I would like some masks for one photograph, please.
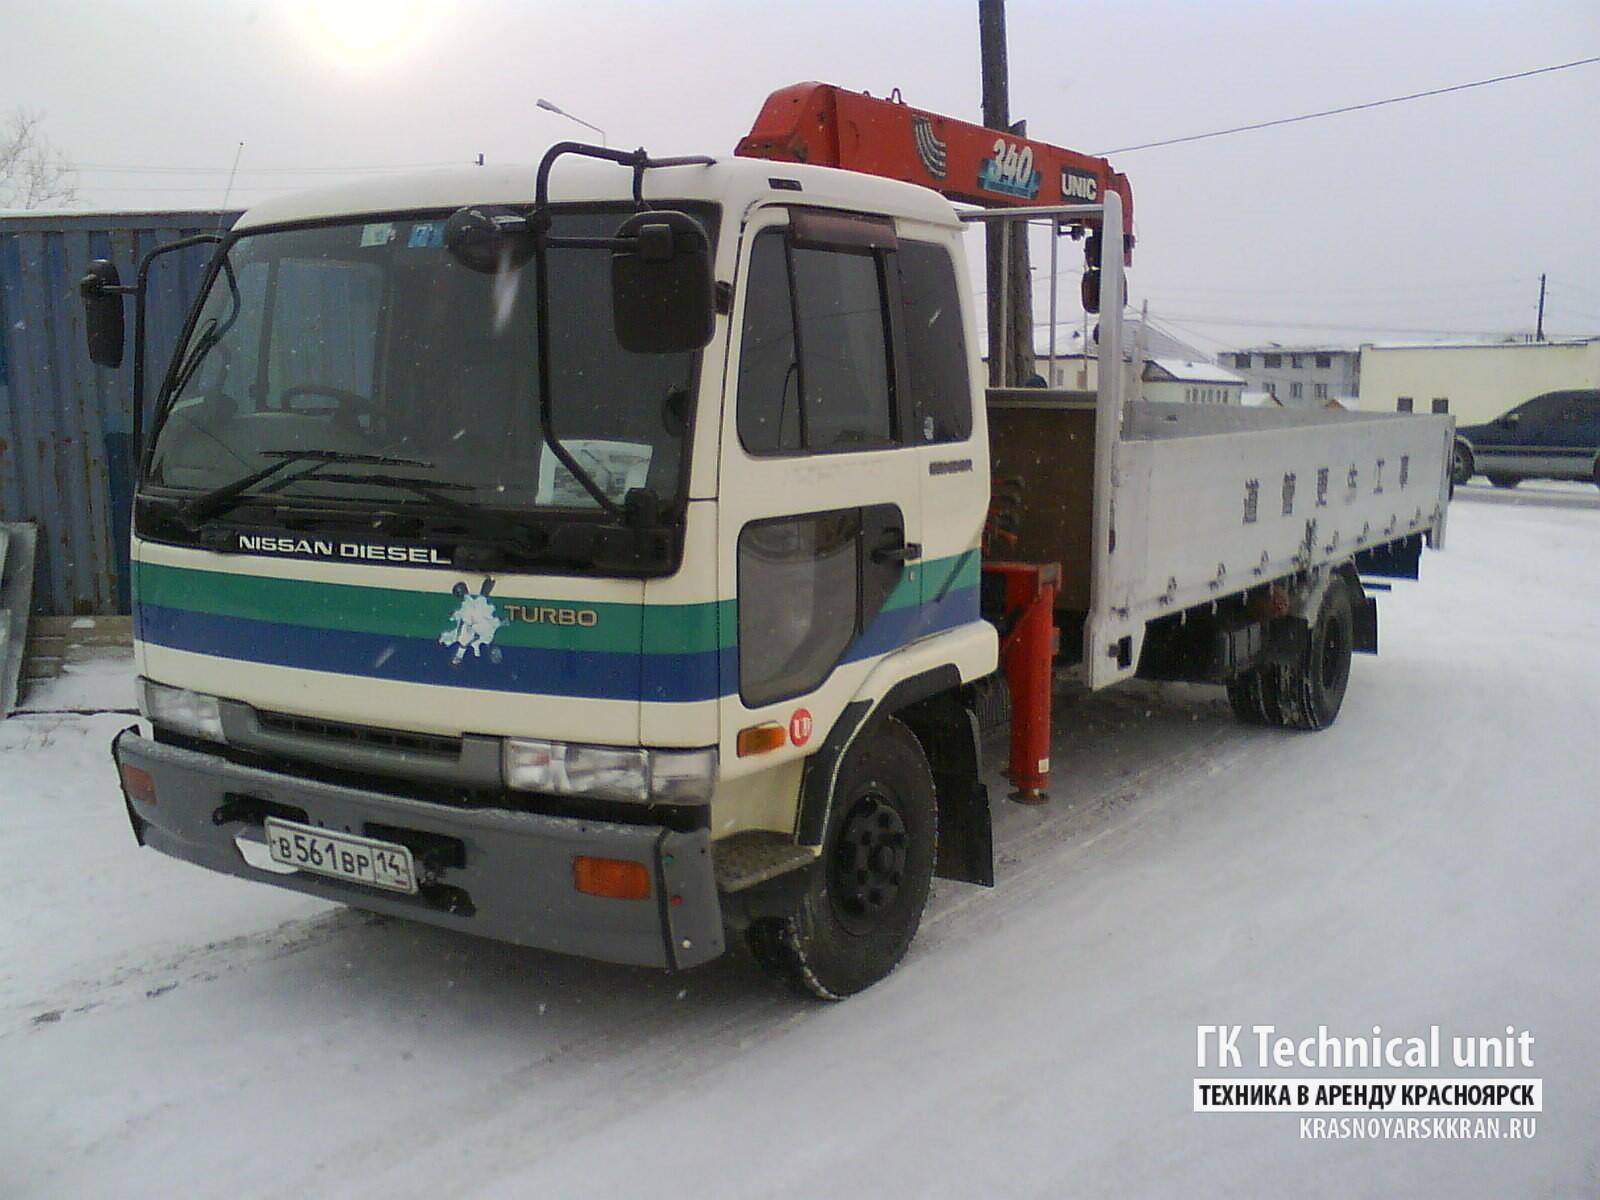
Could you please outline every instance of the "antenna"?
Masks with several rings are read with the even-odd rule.
[[[232,166],[227,181],[221,205],[219,211],[219,218],[216,230],[219,234],[222,230],[228,203],[242,153],[245,143],[241,140],[238,144]]]

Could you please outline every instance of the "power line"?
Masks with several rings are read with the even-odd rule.
[[[1386,106],[1500,83],[1600,63],[1600,55],[1578,60],[1485,79],[1290,117],[1264,121],[1203,133],[1122,147],[1098,152],[1099,157],[1198,141]]]

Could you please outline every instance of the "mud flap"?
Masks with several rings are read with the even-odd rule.
[[[1376,597],[1361,596],[1352,603],[1352,648],[1354,652],[1373,654],[1378,653],[1378,615]]]
[[[985,886],[994,885],[992,830],[987,787],[983,784],[979,726],[976,714],[950,692],[906,707],[894,714],[911,729],[924,749],[935,783],[938,814],[938,840],[935,877]]]

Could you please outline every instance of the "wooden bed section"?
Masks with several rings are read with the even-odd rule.
[[[987,394],[992,476],[998,510],[1010,513],[1017,522],[1015,544],[999,540],[991,547],[996,558],[1059,563],[1063,571],[1055,604],[1058,610],[1088,611],[1090,605],[1091,541],[1095,400],[1093,392],[1035,389],[990,389]],[[1001,499],[1013,481],[1020,481],[1021,501],[1018,505]]]

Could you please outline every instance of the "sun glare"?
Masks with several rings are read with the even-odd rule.
[[[349,68],[382,67],[405,57],[417,49],[433,31],[442,6],[439,0],[299,0],[291,9],[296,24],[315,50],[334,62]]]

